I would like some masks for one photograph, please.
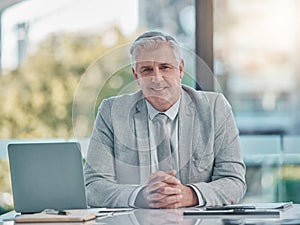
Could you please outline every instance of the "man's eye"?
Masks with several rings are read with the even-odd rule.
[[[171,67],[167,65],[165,65],[161,66],[161,68],[162,70],[171,69]]]
[[[153,71],[152,70],[151,68],[145,68],[141,70],[142,73],[149,72]]]

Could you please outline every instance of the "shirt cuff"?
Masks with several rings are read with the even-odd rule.
[[[146,186],[144,185],[137,187],[131,194],[128,201],[128,204],[130,207],[137,208],[135,205],[135,203],[137,196],[141,190]]]
[[[195,192],[197,196],[198,200],[198,205],[196,206],[204,206],[206,204],[205,200],[204,200],[202,195],[198,189],[198,188],[191,184],[186,185],[190,187],[195,191]]]

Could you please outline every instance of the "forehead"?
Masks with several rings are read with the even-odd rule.
[[[177,63],[176,58],[174,51],[174,49],[166,43],[163,43],[159,45],[159,47],[152,49],[139,49],[136,53],[135,60],[136,64],[141,64],[154,62],[163,63],[168,63],[174,65],[178,64]]]

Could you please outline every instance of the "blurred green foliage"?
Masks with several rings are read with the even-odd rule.
[[[12,210],[13,207],[11,206],[12,198],[10,194],[11,193],[11,189],[9,173],[9,167],[8,160],[6,159],[0,159],[0,169],[1,167],[0,174],[0,215],[8,211]],[[6,194],[1,194],[1,193],[5,193]]]
[[[0,77],[0,85],[1,83],[0,96],[1,107],[0,114],[0,138],[44,138],[51,137],[69,138],[73,136],[72,125],[72,106],[75,91],[82,75],[91,63],[99,57],[109,51],[111,47],[105,45],[100,36],[59,33],[52,35],[45,39],[17,70],[8,73]],[[117,42],[113,45],[119,45],[129,42],[116,27],[113,31],[117,37]]]
[[[0,193],[5,192],[9,192],[11,191],[10,182],[8,178],[9,178],[9,167],[8,160],[6,159],[0,159],[0,166],[1,170],[0,175]]]

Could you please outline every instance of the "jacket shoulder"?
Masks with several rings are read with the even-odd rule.
[[[222,102],[227,104],[228,103],[226,99],[222,93],[205,91],[197,90],[194,89],[190,87],[183,85],[183,90],[195,101],[202,101],[212,104],[214,104]]]
[[[112,107],[116,107],[121,109],[125,109],[126,107],[131,106],[131,107],[142,99],[143,99],[143,96],[141,91],[136,92],[131,94],[125,94],[117,96],[113,96],[102,100],[101,105],[100,103],[99,109],[103,108],[103,107],[107,108],[107,107],[111,108]]]

